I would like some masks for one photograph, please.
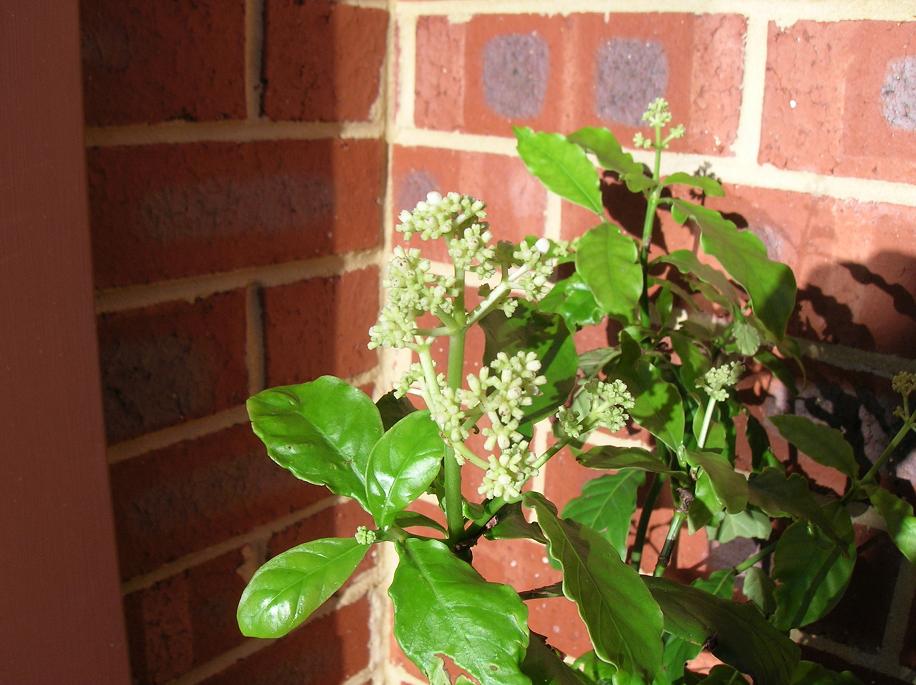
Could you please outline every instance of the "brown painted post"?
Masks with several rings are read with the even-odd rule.
[[[0,7],[0,683],[23,685],[57,683],[121,684],[129,681],[104,447],[93,302],[85,181],[77,1],[73,0],[5,0]]]

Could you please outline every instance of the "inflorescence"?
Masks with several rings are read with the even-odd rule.
[[[737,362],[730,362],[713,368],[706,372],[702,380],[697,382],[697,387],[702,389],[708,394],[710,398],[718,402],[726,401],[728,394],[728,389],[736,384],[744,370],[743,364]]]

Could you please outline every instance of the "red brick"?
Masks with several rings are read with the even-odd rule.
[[[528,540],[489,540],[483,537],[473,549],[473,565],[487,581],[510,585],[520,591],[546,586],[561,580],[563,574],[549,564],[546,548],[542,544]]]
[[[157,281],[372,248],[381,242],[381,212],[379,198],[383,193],[385,158],[382,142],[373,140],[317,140],[238,143],[207,143],[90,149],[88,156],[95,285],[100,288]]]
[[[245,359],[245,295],[240,290],[189,303],[171,302],[140,309],[101,315],[98,322],[102,387],[108,441],[113,443],[239,405],[248,395]]]
[[[395,222],[401,210],[412,210],[430,191],[455,192],[473,196],[487,203],[488,221],[495,240],[519,241],[528,235],[542,235],[544,227],[544,214],[546,207],[546,190],[527,170],[521,160],[512,157],[427,148],[395,147],[392,171]],[[423,253],[430,258],[448,262],[449,258],[443,240],[422,242]],[[418,237],[411,240],[413,246],[421,245]]]
[[[110,471],[122,577],[128,578],[151,570],[163,563],[216,543],[330,496],[327,490],[303,482],[271,461],[263,446],[245,424],[114,464]]]
[[[826,22],[800,21],[782,30],[773,23],[769,26],[767,72],[760,160],[782,168],[801,169],[837,175],[892,179],[907,182],[916,182],[916,116],[910,108],[908,118],[902,109],[894,113],[894,98],[912,98],[912,78],[893,81],[894,70],[906,69],[901,60],[913,60],[914,34],[911,23],[866,21]]]
[[[529,609],[529,625],[531,630],[545,636],[551,645],[563,653],[577,657],[592,649],[587,629],[579,614],[577,605],[564,597],[541,600],[534,600],[526,602]]]
[[[222,2],[211,0],[154,3],[131,0],[89,0],[79,3],[86,119],[91,126],[154,122],[174,119],[209,120],[245,117],[244,83],[245,3],[241,0]]]
[[[300,685],[304,683],[318,683],[325,684],[340,683],[369,666],[369,605],[365,598],[355,603],[312,621],[285,638],[263,649],[203,682],[207,685]]]
[[[268,0],[266,7],[264,70],[265,77],[264,110],[271,119],[337,121],[368,120],[375,114],[373,108],[379,97],[382,70],[387,46],[388,13],[383,10],[356,7],[319,0]]]
[[[237,549],[149,587],[127,595],[124,600],[132,669],[135,682],[156,684],[170,681],[242,642],[243,638],[236,623],[236,606],[246,583],[236,571],[245,561]]]
[[[485,15],[455,25],[440,17],[421,18],[417,30],[416,124],[421,127],[510,136],[512,123],[548,130],[569,130],[598,123],[610,124],[623,142],[627,144],[637,129],[641,112],[652,98],[665,95],[671,102],[675,121],[687,125],[688,136],[674,145],[674,149],[717,154],[727,153],[736,135],[742,83],[744,19],[735,15],[637,14],[619,13],[611,19],[599,14],[550,15]],[[646,101],[622,106],[621,99],[631,93]],[[624,95],[607,95],[618,87]]]
[[[270,386],[306,382],[326,373],[346,378],[371,369],[376,363],[377,355],[367,348],[369,327],[375,323],[379,309],[377,268],[373,267],[328,278],[316,278],[292,284],[265,289],[263,294],[267,379]]]

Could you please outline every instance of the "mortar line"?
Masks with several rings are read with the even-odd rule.
[[[547,196],[545,211],[544,237],[555,240],[561,240],[562,222],[562,199],[554,193],[548,191]]]
[[[413,128],[415,119],[416,44],[417,22],[416,15],[405,15],[400,13],[402,5],[398,3],[397,8],[398,14],[397,18],[399,53],[398,105],[396,111],[396,130],[401,127]]]
[[[210,142],[247,142],[289,140],[313,140],[333,138],[350,139],[369,139],[382,137],[382,124],[378,121],[328,122],[304,121],[275,121],[260,119],[210,122],[169,121],[160,123],[104,127],[87,127],[85,134],[86,147],[132,146]]]
[[[249,120],[256,120],[261,117],[262,103],[264,31],[264,0],[245,0],[245,77],[246,115]]]
[[[804,645],[810,645],[815,649],[841,658],[849,662],[892,677],[898,678],[906,682],[916,682],[916,671],[908,668],[898,663],[888,663],[881,654],[871,653],[849,645],[842,644],[828,638],[805,633],[797,629],[793,629],[790,634],[791,640]]]
[[[261,291],[257,284],[250,284],[246,292],[246,364],[248,375],[248,392],[252,395],[264,389],[266,376],[265,367],[265,353],[263,319],[263,309],[261,299]]]
[[[149,284],[127,286],[105,289],[96,292],[95,299],[96,314],[101,314],[145,307],[165,302],[180,301],[190,302],[216,294],[247,287],[255,283],[262,287],[270,287],[288,284],[310,279],[336,276],[379,265],[383,251],[375,249],[348,253],[341,255],[331,255],[278,264],[242,268],[238,270],[170,280]]]
[[[742,80],[742,91],[736,140],[732,147],[736,158],[750,164],[756,164],[758,160],[762,126],[768,43],[768,22],[766,18],[752,13],[747,18],[744,51],[744,68]]]
[[[897,664],[905,644],[909,618],[909,609],[913,603],[916,586],[916,571],[902,555],[898,562],[898,572],[886,621],[882,643],[878,653],[888,661]]]
[[[428,685],[425,681],[418,679],[400,666],[396,664],[392,663],[388,674],[390,678],[394,678],[394,680],[387,680],[385,685]]]

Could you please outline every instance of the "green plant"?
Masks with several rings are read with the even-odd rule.
[[[586,128],[566,137],[517,128],[519,155],[548,189],[593,211],[601,223],[572,244],[542,239],[492,244],[483,203],[465,196],[432,194],[412,212],[402,212],[398,229],[406,238],[445,240],[454,270],[436,275],[417,249],[396,248],[386,277],[387,301],[370,335],[371,347],[408,348],[418,359],[395,390],[376,402],[333,376],[261,392],[247,402],[252,424],[273,459],[296,476],[356,500],[373,516],[377,529],[360,528],[353,537],[308,541],[270,560],[253,576],[239,604],[238,622],[245,635],[273,638],[293,630],[346,581],[373,543],[392,543],[400,559],[391,585],[396,637],[404,652],[437,685],[449,684],[448,659],[481,685],[733,683],[745,672],[761,685],[855,683],[854,678],[802,660],[786,632],[823,616],[842,596],[856,557],[848,505],[870,500],[886,519],[888,531],[911,562],[916,558],[916,519],[907,504],[874,484],[876,472],[916,422],[908,403],[916,378],[903,374],[894,382],[903,397],[901,430],[865,475],[841,433],[797,416],[773,417],[780,433],[812,458],[847,475],[849,486],[840,499],[814,494],[801,474],[787,475],[771,452],[763,429],[731,392],[746,364],[762,365],[792,382],[783,358],[798,356],[785,330],[795,302],[795,280],[789,267],[769,259],[761,242],[712,210],[670,192],[683,186],[719,196],[723,189],[712,177],[680,173],[660,176],[661,153],[684,128],[666,129],[670,117],[664,100],[654,102],[645,115],[654,137],[633,142],[655,152],[651,173],[632,158],[606,129]],[[564,574],[557,586],[517,589],[484,581],[470,565],[475,544],[482,538],[527,538],[543,545]],[[753,537],[760,550],[743,563],[686,586],[662,577],[685,521],[692,531],[705,526],[715,538]],[[526,599],[564,595],[577,604],[595,649],[571,665],[527,627]],[[567,445],[584,466],[612,472],[591,481],[560,515],[543,494],[523,488],[532,476]],[[647,201],[645,228],[640,242],[605,221],[597,172],[587,153]],[[717,260],[725,272],[686,250],[649,258],[653,227],[659,209],[698,226],[701,251]],[[676,504],[670,529],[652,577],[638,574],[650,513],[665,487]],[[609,317],[619,324],[618,345],[576,356],[571,331]],[[619,430],[631,421],[653,437],[654,448],[584,447],[590,432]],[[479,324],[487,341],[481,372],[464,376],[466,333]],[[479,503],[461,495],[461,466],[467,462],[484,471]],[[704,680],[684,667],[705,646],[725,662]],[[749,476],[734,469],[739,415],[754,456]],[[530,451],[534,423],[550,418],[556,439],[543,453]],[[444,512],[445,525],[407,509],[422,495],[433,494]],[[651,478],[632,546],[627,550],[627,533],[646,474]],[[431,345],[438,338],[448,338],[448,369],[437,369]],[[485,455],[473,452],[466,441],[475,430],[483,434]],[[735,579],[744,572],[745,604],[732,601]],[[470,306],[465,294],[470,279],[480,283],[478,304]],[[557,267],[574,264],[574,273],[553,284]],[[772,518],[793,521],[775,540]]]

